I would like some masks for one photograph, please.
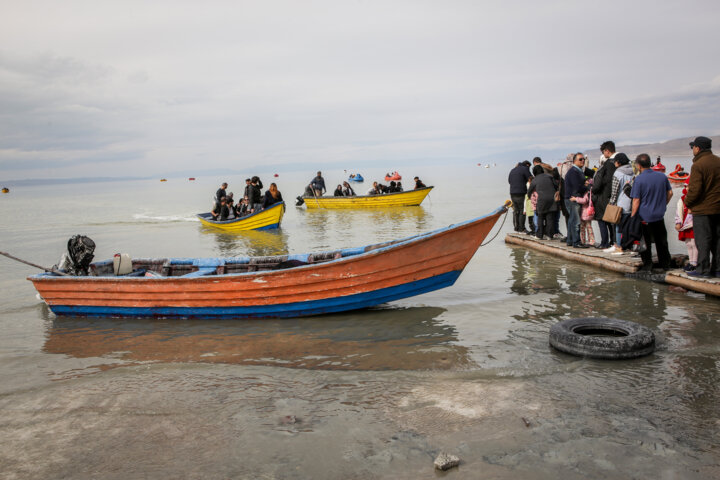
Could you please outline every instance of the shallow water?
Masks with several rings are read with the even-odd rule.
[[[719,428],[720,301],[505,245],[502,234],[478,251],[454,287],[367,310],[299,319],[223,321],[59,318],[50,313],[25,278],[33,268],[0,257],[0,463],[5,478],[436,478],[711,478],[720,476]],[[289,206],[280,231],[225,234],[201,227],[192,215],[208,208],[217,184],[226,179],[238,196],[243,178],[179,179],[16,188],[0,198],[1,217],[13,227],[2,229],[2,250],[42,265],[56,264],[69,237],[80,232],[96,240],[98,260],[122,250],[143,258],[297,253],[356,246],[412,235],[488,213],[507,199],[507,167],[404,171],[408,179],[417,174],[436,187],[421,207],[378,211],[308,211],[294,206],[294,198],[313,174],[282,172],[276,180]],[[579,316],[609,316],[637,321],[653,329],[659,341],[656,353],[641,359],[614,362],[582,359],[553,351],[548,345],[548,330],[556,321]],[[462,466],[444,474],[434,473],[432,461],[440,450],[461,456]],[[339,170],[325,172],[329,189],[345,175]],[[671,252],[684,254],[682,245],[672,239]],[[385,172],[361,171],[367,179],[381,177]],[[512,230],[509,217],[502,231]]]

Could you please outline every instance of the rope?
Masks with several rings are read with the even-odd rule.
[[[504,216],[503,215],[503,220],[500,227],[497,231],[495,235],[489,240],[481,244],[480,247],[484,246],[488,244],[494,240],[502,230],[502,226],[503,227],[509,211],[510,210],[506,208]]]

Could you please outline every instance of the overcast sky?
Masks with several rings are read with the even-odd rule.
[[[0,0],[0,179],[90,176],[163,175],[176,171],[268,165],[303,164],[312,170],[324,164],[362,166],[364,162],[386,160],[392,165],[417,160],[472,160],[517,150],[566,151],[595,147],[609,137],[619,144],[664,141],[672,138],[720,133],[720,1],[696,1],[452,1],[335,0],[329,1],[74,1]]]

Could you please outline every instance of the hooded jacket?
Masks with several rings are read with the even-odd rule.
[[[632,205],[632,201],[623,191],[624,186],[628,183],[632,181],[634,172],[631,165],[627,164],[617,168],[613,174],[611,194],[609,203],[620,207],[623,209],[623,213],[627,214],[631,213]]]

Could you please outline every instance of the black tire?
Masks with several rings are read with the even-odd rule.
[[[549,341],[550,345],[556,349],[566,353],[590,358],[607,359],[628,359],[647,355],[655,351],[655,336],[650,329],[634,322],[610,318],[603,318],[589,317],[565,320],[554,325],[550,328]]]

